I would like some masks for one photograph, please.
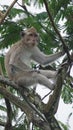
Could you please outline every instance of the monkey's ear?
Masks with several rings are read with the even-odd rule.
[[[24,30],[20,32],[20,36],[23,37],[24,37],[25,33]]]

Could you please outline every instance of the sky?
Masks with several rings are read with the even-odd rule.
[[[57,112],[56,117],[59,121],[61,121],[66,124],[67,122],[68,117],[71,112],[72,112],[72,115],[69,121],[69,124],[71,128],[68,130],[73,130],[73,104],[64,104],[63,100],[61,98],[60,100],[59,107]],[[13,1],[14,0],[0,0],[0,5],[1,5],[4,4],[2,5],[6,4],[10,5]],[[48,91],[46,87],[46,90],[45,88],[38,85],[39,89],[40,87],[40,92],[42,93],[40,93],[43,98],[44,92],[47,94]],[[33,11],[35,14],[36,12],[41,10],[35,9],[32,5],[29,9],[30,11],[34,10]],[[18,7],[17,3],[16,5],[15,3],[15,7]],[[18,0],[19,3],[21,3],[21,0]],[[45,10],[45,8],[44,8],[40,11]],[[45,99],[45,102],[47,102],[47,99]],[[38,88],[37,91],[39,94]],[[1,11],[1,7],[0,9]],[[72,75],[72,72],[71,73]]]

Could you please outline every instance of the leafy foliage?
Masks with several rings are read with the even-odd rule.
[[[62,49],[62,45],[60,40],[59,39],[59,38],[51,25],[51,23],[48,17],[46,10],[41,12],[39,12],[39,11],[33,14],[33,11],[28,12],[28,7],[32,8],[31,7],[31,5],[32,3],[35,9],[37,8],[41,10],[43,7],[44,9],[44,4],[43,0],[23,0],[24,5],[22,5],[20,9],[19,8],[19,4],[17,9],[15,7],[11,9],[3,24],[0,25],[0,63],[2,67],[4,73],[5,73],[4,64],[4,60],[5,50],[20,39],[20,34],[21,30],[22,30],[29,27],[34,26],[37,30],[40,36],[40,41],[39,48],[47,54],[53,53],[55,49],[56,50],[60,50]],[[51,13],[56,26],[58,28],[59,32],[61,32],[66,44],[68,45],[70,51],[72,51],[73,49],[73,8],[72,1],[70,0],[47,0],[49,7]],[[73,103],[73,91],[70,85],[70,81],[67,81],[69,82],[65,84],[62,91],[62,97],[65,103]],[[28,126],[27,122],[24,123],[24,126],[22,122],[18,123],[18,127],[14,128],[14,130],[23,130],[23,129],[27,130],[27,126]],[[15,111],[14,113],[16,117],[18,116],[18,112],[19,112],[17,108],[12,106],[14,111]],[[7,5],[3,5],[2,8],[2,12],[5,13],[8,7]],[[0,110],[4,111],[5,113],[6,109],[1,104],[0,106]],[[67,130],[67,127],[63,124],[61,124],[64,130]],[[33,129],[38,130],[40,129],[36,127]],[[11,92],[15,94],[17,92],[15,92],[11,90]],[[4,97],[0,96],[0,100],[4,99],[2,98]],[[27,8],[27,12],[25,9],[25,4]],[[65,22],[62,22],[63,21]]]
[[[73,92],[71,88],[70,90],[70,86],[67,84],[66,85],[63,89],[62,96],[63,99],[66,104],[71,103],[73,102]]]

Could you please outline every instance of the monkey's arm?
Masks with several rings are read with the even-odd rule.
[[[33,51],[32,58],[34,60],[39,63],[43,65],[46,65],[54,61],[59,58],[63,55],[64,55],[64,51],[59,52],[54,54],[49,55],[45,55],[44,53],[40,51],[38,47],[35,47]]]

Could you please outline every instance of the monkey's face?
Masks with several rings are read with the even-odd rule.
[[[37,45],[39,41],[38,34],[36,33],[28,33],[27,35],[26,33],[24,39],[27,45],[31,47]]]
[[[37,45],[39,41],[39,37],[37,31],[36,32],[35,28],[31,27],[33,28],[31,28],[24,32],[23,30],[22,35],[22,39],[25,45],[29,47],[32,47]]]

